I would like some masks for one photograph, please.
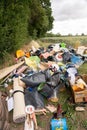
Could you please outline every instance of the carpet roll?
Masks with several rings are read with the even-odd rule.
[[[13,121],[16,123],[20,123],[25,121],[25,115],[26,117],[25,111],[25,107],[24,94],[24,88],[23,87],[19,85],[19,78],[17,77],[18,78],[14,78],[13,85],[14,92],[13,93],[14,103],[13,116]]]

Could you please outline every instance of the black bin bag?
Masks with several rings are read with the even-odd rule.
[[[44,108],[44,100],[41,94],[39,93],[38,92],[36,88],[33,88],[35,89],[31,89],[33,90],[31,91],[27,89],[25,91],[25,105],[32,105],[36,108],[34,109],[40,108]]]
[[[60,82],[60,73],[59,72],[55,72],[46,82],[49,86],[54,88],[57,87]]]
[[[38,86],[39,84],[46,81],[46,78],[44,72],[40,71],[42,72],[35,73],[29,76],[27,76],[21,79],[27,86],[34,87]]]
[[[37,89],[40,94],[47,98],[51,97],[51,96],[53,93],[53,88],[48,85],[44,83],[41,83],[38,87]]]

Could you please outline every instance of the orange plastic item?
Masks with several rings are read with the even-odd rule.
[[[29,52],[25,52],[25,55],[28,59],[30,57],[30,53]]]
[[[83,84],[79,84],[79,86],[76,84],[72,86],[72,89],[75,91],[80,91],[84,90],[84,88]]]
[[[16,53],[16,57],[19,58],[24,56],[25,54],[23,50],[17,50]]]

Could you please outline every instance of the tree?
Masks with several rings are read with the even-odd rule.
[[[27,16],[28,16],[27,8],[25,11],[26,5],[27,4],[20,1],[12,0],[13,1],[7,0],[9,1],[2,0],[4,1],[0,2],[0,55],[4,56],[3,55],[4,51],[8,52],[9,53],[13,52],[19,47],[23,44],[28,35],[27,27],[28,25],[27,20],[28,20]]]
[[[25,43],[30,36],[34,38],[40,37],[44,35],[47,31],[52,29],[53,18],[51,14],[52,13],[51,8],[50,0],[24,0],[26,1],[20,0],[1,0],[0,3],[0,57],[1,55],[3,56],[4,51],[9,53],[13,52],[17,49],[23,44]]]
[[[48,17],[49,22],[48,29],[47,31],[51,30],[53,27],[53,23],[54,19],[52,15],[51,3],[50,0],[41,0],[41,5],[42,3],[43,8],[45,8],[47,17]]]
[[[36,37],[40,37],[42,36],[48,31],[52,29],[53,25],[52,22],[53,24],[53,17],[51,15],[52,12],[50,7],[51,5],[49,0],[45,1],[47,0],[34,0],[29,3],[30,13],[31,14],[30,17],[29,22],[29,26],[28,31],[29,29],[29,34],[32,35],[36,33]]]
[[[81,36],[84,36],[86,34],[82,33]]]

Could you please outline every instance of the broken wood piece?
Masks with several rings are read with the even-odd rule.
[[[20,74],[24,72],[28,67],[29,66],[24,65],[19,68],[18,69],[16,74]]]
[[[58,109],[53,105],[48,104],[48,105],[44,107],[49,110],[49,111],[53,113],[54,112]]]
[[[1,73],[0,78],[1,79],[2,79],[11,73],[11,72],[19,67],[24,64],[24,61],[23,61],[19,63],[11,66],[10,67],[6,67],[6,68],[0,70],[0,75]]]
[[[35,114],[38,115],[42,114],[46,115],[46,114],[48,111],[44,108],[42,109],[35,109]]]

